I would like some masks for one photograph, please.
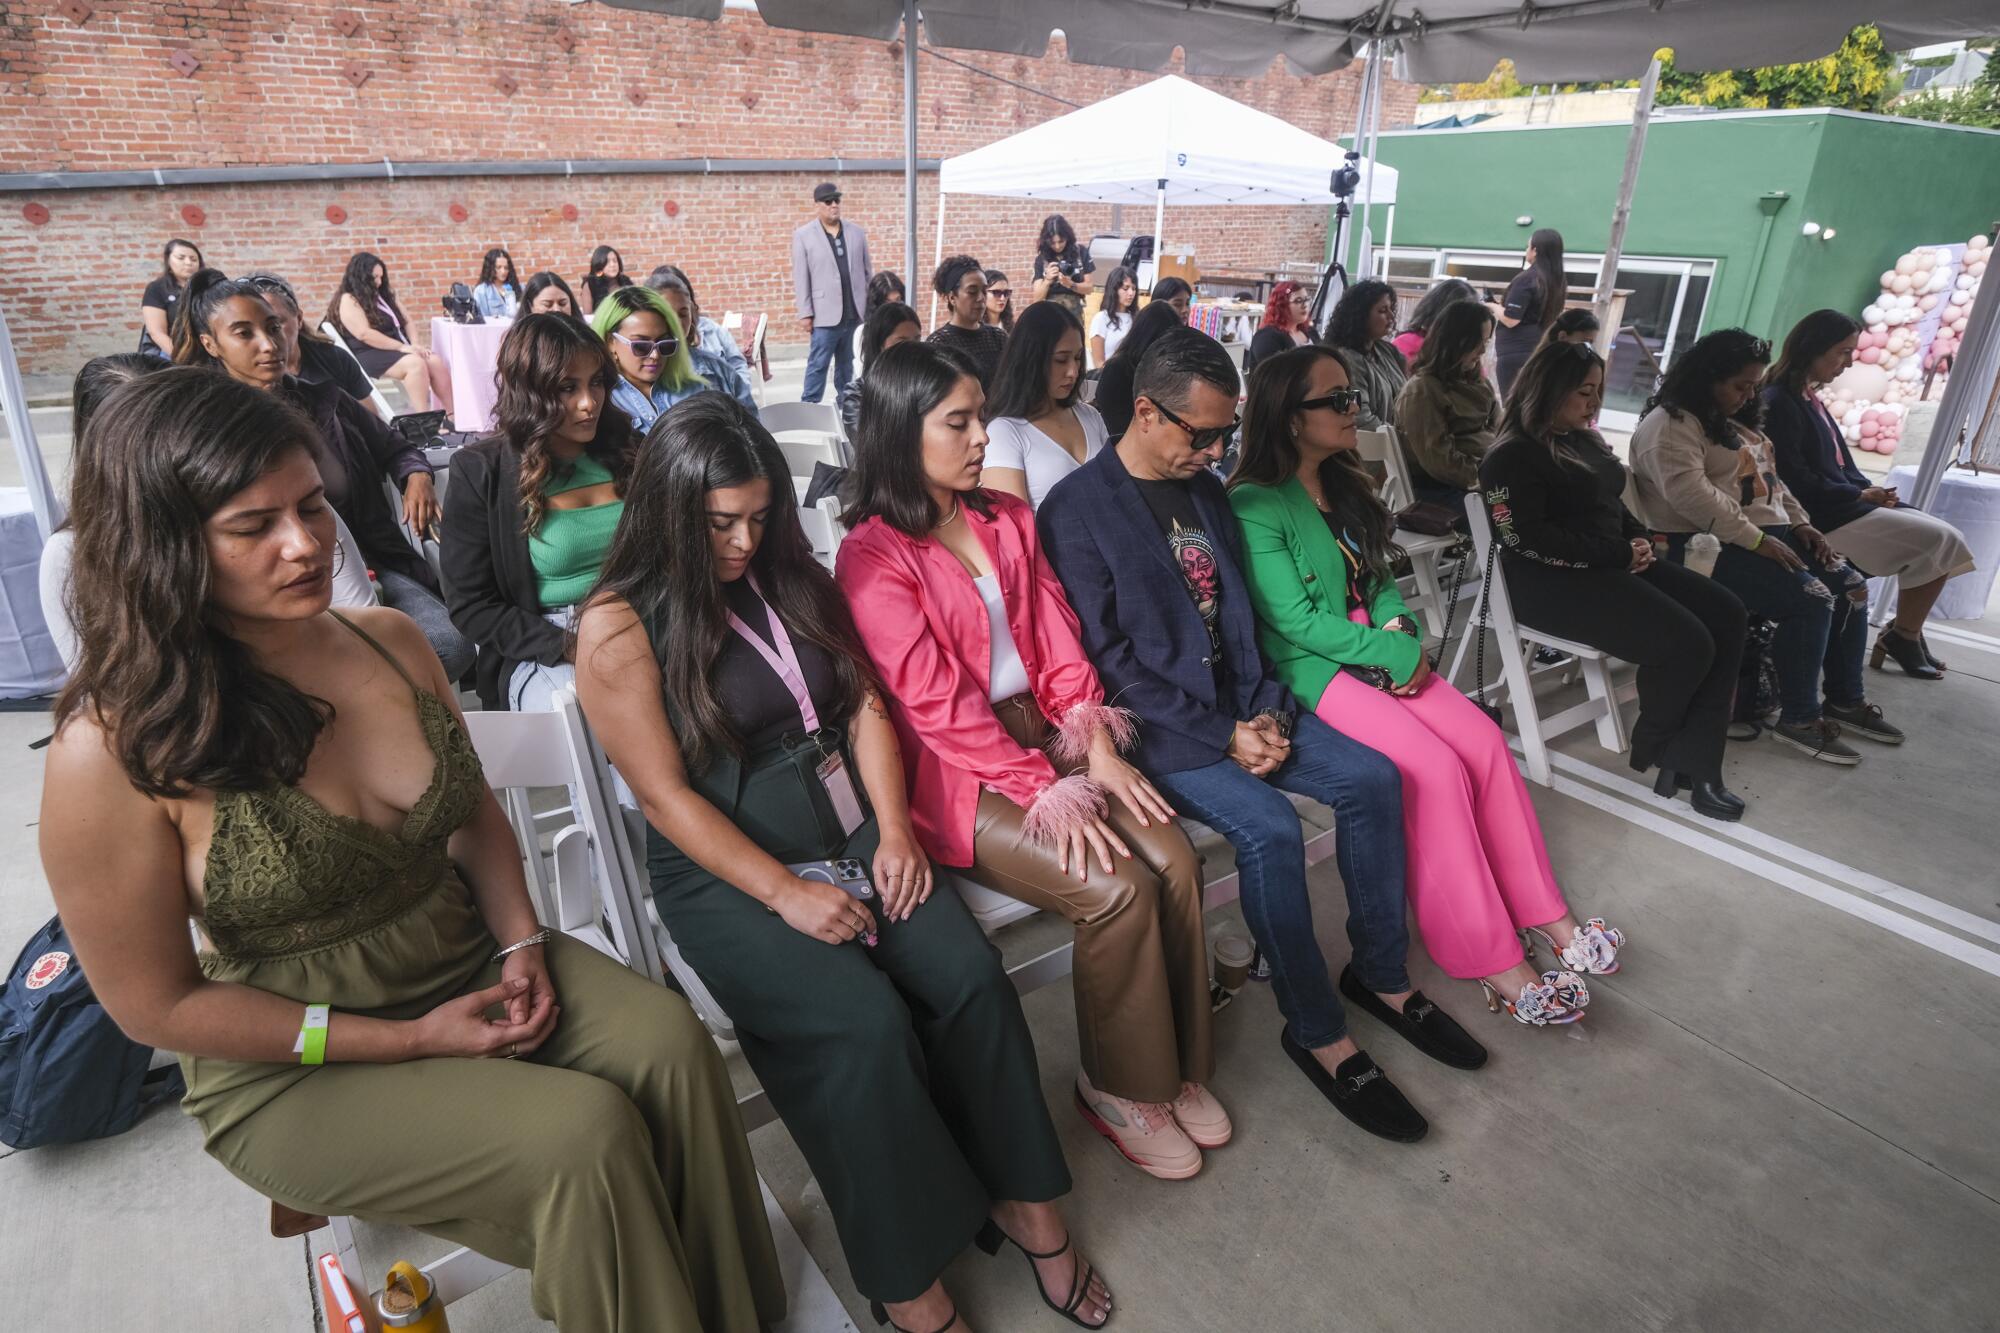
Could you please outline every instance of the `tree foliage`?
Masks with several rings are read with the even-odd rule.
[[[2000,54],[1988,60],[1977,80],[1953,94],[1927,90],[1897,103],[1893,109],[1896,115],[1945,123],[1985,128],[2000,128]]]
[[[1674,67],[1671,49],[1659,52],[1662,65],[1656,100],[1659,105],[1695,104],[1723,108],[1770,109],[1801,107],[1822,107],[1863,111],[1882,111],[1897,88],[1893,57],[1883,46],[1879,31],[1870,24],[1852,29],[1837,50],[1820,60],[1751,69],[1684,73]]]

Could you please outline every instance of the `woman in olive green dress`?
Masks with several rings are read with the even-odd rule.
[[[754,1171],[721,1057],[683,1000],[588,948],[537,929],[510,829],[481,776],[445,673],[415,624],[391,609],[329,612],[333,535],[311,423],[275,397],[206,369],[170,369],[119,390],[93,417],[73,482],[74,582],[81,661],[57,705],[40,821],[43,860],[57,903],[104,1007],[133,1039],[180,1052],[208,1152],[259,1193],[302,1212],[352,1214],[421,1228],[533,1271],[533,1306],[568,1331],[750,1333],[783,1316],[784,1297]],[[213,947],[189,950],[190,914]]]
[[[875,1301],[876,1319],[911,1333],[967,1330],[939,1280],[944,1267],[975,1237],[989,1252],[1007,1238],[1028,1252],[1045,1301],[1081,1327],[1098,1328],[1111,1316],[1111,1295],[1074,1248],[1053,1201],[1070,1187],[1018,997],[993,950],[953,890],[938,892],[912,829],[898,747],[841,592],[813,557],[792,499],[789,469],[773,437],[733,399],[709,393],[679,404],[655,423],[628,485],[625,510],[599,585],[580,618],[576,659],[580,703],[613,763],[631,785],[651,826],[649,862],[657,908],[684,956],[732,1018],[745,1054],[823,1189],[857,1288]],[[871,890],[858,898],[800,868],[831,858],[859,866]]]

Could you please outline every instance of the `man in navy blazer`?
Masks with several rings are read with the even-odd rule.
[[[1081,623],[1083,641],[1110,698],[1142,720],[1136,761],[1177,806],[1223,834],[1236,850],[1244,916],[1271,969],[1285,1050],[1344,1116],[1381,1137],[1415,1142],[1428,1124],[1348,1035],[1342,994],[1436,1058],[1469,1069],[1484,1062],[1483,1048],[1409,984],[1401,780],[1393,761],[1332,729],[1296,701],[1262,657],[1240,563],[1240,535],[1213,466],[1235,421],[1238,373],[1222,346],[1196,330],[1180,327],[1157,339],[1136,368],[1133,421],[1123,437],[1053,487],[1036,514],[1041,541]],[[1336,989],[1314,936],[1301,825],[1283,790],[1318,799],[1336,811],[1338,864],[1348,893],[1352,961]]]

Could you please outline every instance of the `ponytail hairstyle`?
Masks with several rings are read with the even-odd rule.
[[[209,332],[212,319],[222,303],[237,297],[249,299],[270,310],[269,302],[261,285],[249,279],[231,279],[219,270],[204,267],[191,278],[177,312],[172,339],[172,360],[180,365],[213,366],[218,362],[200,342],[202,334]]]
[[[1539,345],[1562,341],[1573,341],[1577,335],[1592,339],[1600,330],[1601,324],[1594,312],[1586,307],[1563,309],[1547,326]]]
[[[1831,309],[1821,309],[1810,313],[1798,321],[1787,335],[1777,361],[1766,371],[1764,386],[1778,385],[1799,395],[1808,392],[1812,364],[1838,344],[1861,331],[1861,325],[1843,312]]]
[[[177,248],[184,248],[193,252],[196,258],[198,271],[205,266],[205,261],[199,248],[194,242],[181,238],[173,238],[166,243],[162,251],[162,274],[169,282],[178,284],[173,274],[171,264],[173,253]]]
[[[547,488],[559,466],[548,444],[565,418],[561,387],[572,362],[583,357],[591,368],[591,375],[605,395],[595,436],[585,451],[610,472],[617,493],[623,494],[634,465],[635,443],[631,419],[608,398],[619,376],[603,340],[578,318],[554,313],[522,315],[507,331],[498,354],[496,374],[499,390],[495,411],[496,434],[519,454],[519,496],[525,532],[536,533],[546,513]]]

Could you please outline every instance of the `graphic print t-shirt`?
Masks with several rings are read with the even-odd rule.
[[[1219,666],[1221,645],[1219,620],[1220,580],[1212,537],[1202,526],[1189,483],[1172,480],[1141,480],[1133,479],[1162,530],[1192,600],[1207,629],[1211,648]]]

